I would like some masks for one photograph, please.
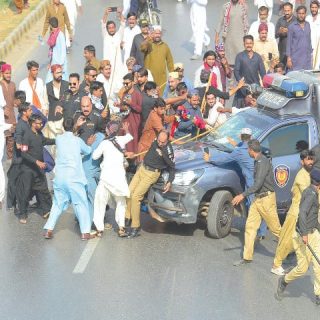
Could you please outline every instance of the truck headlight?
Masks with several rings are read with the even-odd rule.
[[[204,169],[199,169],[195,170],[182,172],[178,172],[175,174],[175,178],[173,182],[173,184],[182,186],[186,186],[191,184],[198,180],[203,174],[204,173]]]

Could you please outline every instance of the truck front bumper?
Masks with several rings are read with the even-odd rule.
[[[164,194],[162,191],[163,185],[157,184],[153,185],[148,194],[148,204],[159,216],[165,220],[188,224],[197,222],[198,211],[201,200],[205,192],[201,189],[195,185],[193,186],[180,186],[172,185],[171,190]]]

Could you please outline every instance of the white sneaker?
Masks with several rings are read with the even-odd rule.
[[[276,268],[272,267],[271,272],[272,273],[276,275],[283,276],[281,275],[285,275],[285,270],[281,267],[283,266],[281,266]]]

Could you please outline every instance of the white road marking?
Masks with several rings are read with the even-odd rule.
[[[76,274],[80,274],[84,272],[100,240],[100,238],[98,237],[91,240],[89,240],[78,261],[72,273]]]

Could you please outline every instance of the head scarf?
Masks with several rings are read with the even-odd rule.
[[[263,22],[259,25],[258,32],[259,33],[263,31],[267,31],[268,33],[268,27],[267,23]]]
[[[1,67],[1,72],[3,72],[3,73],[9,70],[10,72],[11,70],[12,69],[10,64],[3,64]]]

